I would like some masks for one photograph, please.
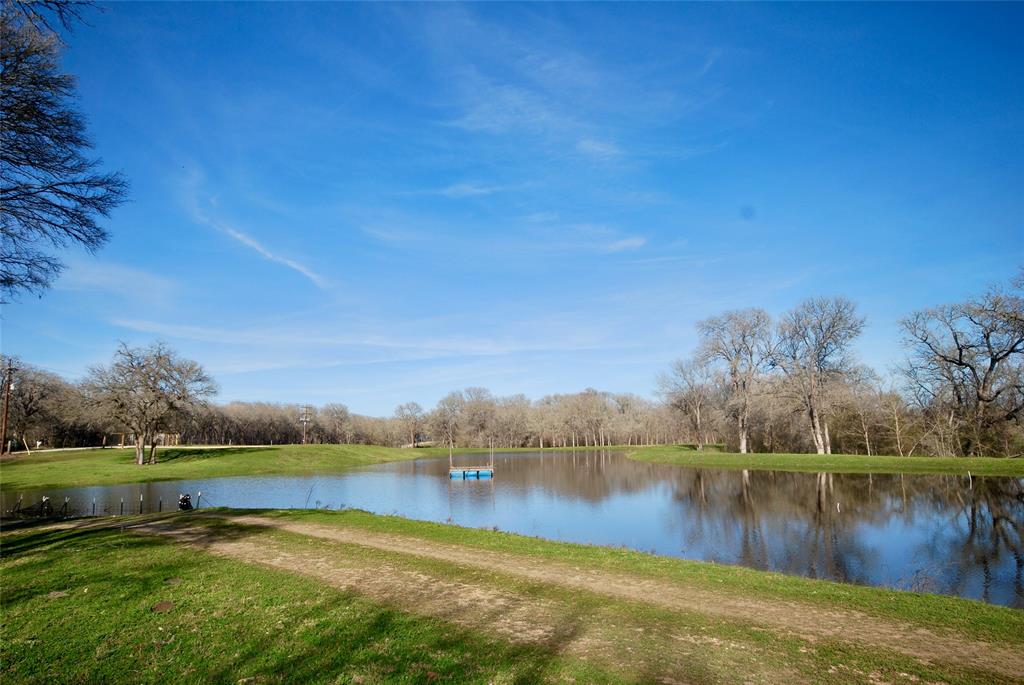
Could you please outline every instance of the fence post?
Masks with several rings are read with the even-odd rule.
[[[96,499],[94,496],[92,503],[92,515],[95,516],[96,512]]]
[[[144,494],[140,493],[139,502],[139,509],[138,513],[142,515],[143,505],[143,495]]]
[[[158,499],[158,512],[162,512],[162,497]]]
[[[197,496],[196,504],[195,508],[198,509],[199,507],[202,494],[199,490]]]
[[[120,515],[124,515],[124,499],[122,496],[120,499]]]

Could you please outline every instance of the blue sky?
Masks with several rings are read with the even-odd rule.
[[[807,296],[842,294],[856,300],[869,322],[857,352],[881,371],[900,359],[897,320],[914,309],[957,299],[1010,277],[1024,260],[1024,90],[1023,5],[505,4],[471,5],[116,3],[71,35],[65,64],[80,80],[81,102],[100,156],[132,182],[131,200],[108,221],[113,239],[96,257],[70,250],[68,271],[43,299],[25,297],[3,309],[3,350],[74,379],[109,358],[119,339],[139,345],[159,338],[208,367],[222,386],[220,401],[344,402],[360,413],[388,414],[403,400],[431,406],[449,390],[473,385],[533,397],[591,387],[651,395],[656,374],[695,345],[694,322],[727,309],[758,305],[777,315]]]

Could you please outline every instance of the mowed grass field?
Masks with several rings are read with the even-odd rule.
[[[1024,459],[979,457],[969,458],[915,456],[905,457],[832,454],[828,455],[806,454],[743,454],[722,452],[711,449],[700,451],[689,445],[669,445],[634,448],[628,448],[630,458],[653,463],[662,463],[693,468],[769,470],[803,472],[921,474],[965,474],[992,476],[1024,476]]]
[[[440,448],[401,449],[366,445],[284,445],[280,446],[220,447],[171,447],[158,449],[158,464],[139,466],[134,464],[134,450],[125,448],[44,451],[30,454],[19,453],[0,458],[0,488],[7,490],[113,484],[164,480],[197,479],[252,475],[293,475],[343,472],[352,468],[390,461],[447,457],[447,450]],[[767,454],[734,454],[711,450],[697,451],[691,445],[649,447],[623,446],[606,448],[626,452],[632,459],[696,468],[723,469],[749,469],[849,473],[936,473],[1024,477],[1024,459],[904,457],[849,455]],[[484,453],[488,450],[458,449],[456,453]],[[565,451],[561,448],[549,448],[545,451]],[[529,447],[514,451],[536,451]]]
[[[134,463],[134,450],[129,448],[88,449],[63,451],[57,450],[7,456],[0,460],[0,488],[5,490],[50,487],[67,487],[184,479],[201,479],[252,475],[337,473],[356,467],[385,462],[421,458],[429,455],[418,450],[362,445],[285,445],[264,447],[179,447],[157,448],[158,464],[140,466]]]
[[[221,683],[781,683],[1003,683],[1020,682],[1024,669],[1024,612],[960,599],[830,583],[730,567],[346,511],[249,512],[214,509],[205,513],[95,519],[4,532],[0,541],[0,570],[3,576],[0,678],[9,683],[89,682],[120,683],[212,682]]]

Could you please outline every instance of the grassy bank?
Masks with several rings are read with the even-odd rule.
[[[951,598],[841,585],[728,567],[350,512],[221,512],[216,515],[167,515],[81,523],[72,528],[7,532],[3,535],[0,564],[4,579],[0,673],[8,682],[169,682],[356,682],[743,682],[1013,682],[1024,643],[1024,612]],[[820,634],[807,634],[807,615],[825,615]],[[672,592],[694,601],[681,607],[661,601]],[[736,615],[713,613],[720,604],[741,607]],[[669,589],[669,593],[645,593],[650,582]],[[570,578],[592,580],[589,586],[571,586]],[[931,651],[915,657],[915,645]]]
[[[187,554],[173,542],[106,529],[93,531],[32,533],[5,537],[2,563],[4,584],[0,678],[9,683],[81,682],[86,683],[274,683],[485,682],[495,674],[504,682],[540,680],[548,676],[575,678],[582,682],[607,682],[602,673],[577,661],[562,659],[537,646],[508,644],[435,618],[417,616],[295,574],[279,572],[199,552]],[[160,602],[171,603],[164,611],[154,611]]]
[[[204,479],[233,476],[262,475],[292,475],[342,472],[351,468],[390,461],[407,460],[429,456],[418,450],[359,445],[288,445],[267,447],[196,448],[157,448],[158,464],[139,466],[134,464],[134,449],[94,449],[41,452],[4,457],[0,464],[0,488],[5,490],[53,487],[68,487],[185,479]]]
[[[369,536],[397,534],[479,550],[505,553],[519,557],[559,562],[573,567],[625,573],[675,582],[691,587],[733,593],[757,600],[797,601],[817,604],[824,608],[853,608],[881,618],[912,620],[919,625],[993,641],[1011,641],[1024,645],[1024,612],[942,595],[887,590],[843,583],[816,580],[734,566],[666,557],[627,549],[555,541],[509,533],[421,521],[401,517],[379,515],[357,510],[330,512],[314,510],[255,511],[267,519],[356,528]]]
[[[770,470],[803,472],[925,474],[964,474],[998,476],[1024,476],[1024,459],[990,458],[899,457],[893,456],[791,454],[743,454],[714,451],[698,451],[691,446],[674,445],[632,448],[629,457],[641,461],[697,468]]]
[[[0,459],[0,489],[6,490],[85,486],[154,481],[256,475],[298,475],[342,472],[352,468],[385,462],[447,456],[447,450],[440,448],[401,449],[363,445],[288,445],[265,447],[160,448],[156,465],[136,466],[132,449],[91,449],[18,454]],[[770,454],[735,454],[712,451],[698,452],[689,445],[645,447],[613,447],[608,449],[628,452],[632,459],[699,468],[726,469],[757,469],[791,471],[851,473],[937,473],[1006,476],[1024,476],[1024,459],[904,457],[844,455]],[[486,454],[486,449],[457,449],[456,454]],[[536,451],[535,447],[500,451]],[[548,448],[544,451],[563,451],[563,448]]]

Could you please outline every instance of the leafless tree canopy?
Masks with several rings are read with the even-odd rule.
[[[773,363],[784,372],[788,386],[805,411],[816,451],[820,454],[831,452],[830,432],[825,418],[830,391],[853,369],[852,344],[862,331],[866,319],[857,315],[855,305],[844,297],[831,298],[814,298],[805,301],[783,316],[778,328],[777,339],[772,357]]]
[[[50,286],[63,267],[54,250],[76,243],[92,251],[102,246],[109,236],[97,221],[126,199],[127,182],[120,174],[100,172],[100,161],[84,155],[91,148],[83,117],[74,109],[75,78],[61,71],[59,62],[62,43],[46,22],[47,12],[60,23],[67,23],[76,16],[77,8],[66,3],[4,3],[0,12],[0,232],[0,290],[6,298],[21,292],[40,292]]]
[[[685,415],[689,423],[698,450],[702,450],[705,444],[712,441],[707,438],[712,425],[712,412],[714,411],[719,389],[723,384],[715,375],[705,358],[699,357],[693,359],[676,361],[668,372],[659,378],[659,391],[671,408]],[[746,451],[746,423],[744,419],[740,432],[741,450]]]
[[[150,462],[155,461],[155,437],[158,432],[172,430],[183,425],[189,416],[216,392],[216,385],[196,362],[180,358],[162,343],[157,343],[149,347],[138,349],[121,344],[111,365],[91,368],[84,390],[91,405],[128,429],[135,437],[137,463],[144,463],[144,450],[147,443],[151,444]]]
[[[954,444],[950,448],[972,455],[999,451],[1008,440],[1007,429],[1019,421],[1024,403],[1024,300],[1019,278],[1012,289],[993,288],[980,297],[958,304],[946,305],[917,312],[904,320],[902,325],[910,352],[905,372],[918,403],[945,418],[943,434]]]
[[[18,16],[41,31],[56,34],[59,28],[70,32],[77,23],[85,23],[84,12],[89,9],[97,9],[97,5],[89,0],[3,0],[3,10]]]
[[[1020,456],[1024,450],[1021,420],[1024,403],[1024,300],[1020,281],[1008,288],[994,288],[976,298],[915,313],[903,323],[909,357],[902,372],[885,379],[855,359],[851,347],[865,324],[852,302],[842,298],[817,298],[801,303],[774,323],[760,309],[726,313],[701,323],[702,344],[658,378],[659,403],[631,394],[588,389],[531,400],[521,395],[495,396],[485,388],[473,387],[449,393],[429,412],[412,402],[399,405],[390,418],[362,416],[335,402],[312,411],[306,437],[314,443],[363,443],[399,446],[428,441],[440,447],[583,447],[675,443],[736,450],[744,446],[750,452],[826,452],[953,456],[974,454]],[[158,431],[173,431],[192,444],[281,444],[301,442],[300,406],[259,402],[207,403],[213,383],[196,363],[182,360],[160,344],[144,350],[119,349],[112,365],[94,370],[83,384],[68,383],[53,374],[17,361],[8,438],[25,445],[74,446],[97,445],[105,432],[133,434],[138,456]]]
[[[728,399],[730,412],[736,419],[740,453],[746,453],[748,448],[750,409],[758,377],[763,371],[770,357],[771,347],[770,316],[762,309],[747,309],[738,311],[733,311],[699,322],[697,326],[701,339],[698,355],[705,361],[725,367],[729,385]]]
[[[397,421],[400,422],[409,438],[409,445],[415,447],[417,442],[419,433],[422,431],[424,424],[424,413],[422,408],[417,402],[407,402],[396,407],[394,416]]]

